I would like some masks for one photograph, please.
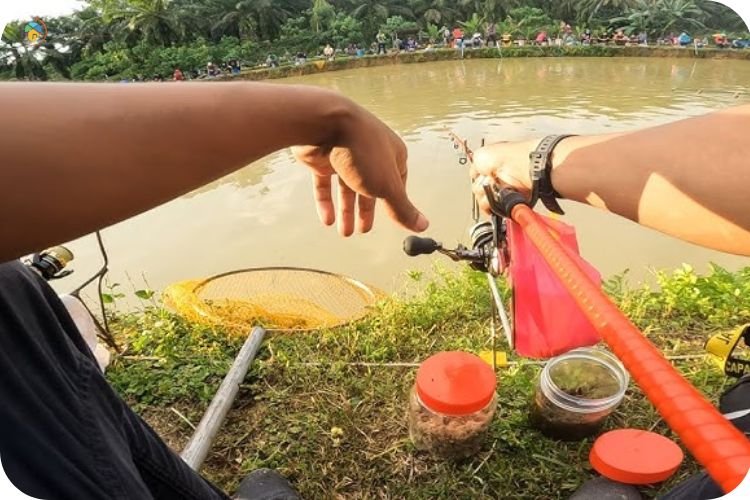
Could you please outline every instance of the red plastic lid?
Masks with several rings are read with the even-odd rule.
[[[497,381],[492,367],[473,354],[462,352],[443,352],[435,355],[423,362],[417,372],[416,379],[416,388],[417,394],[424,405],[436,412],[448,415],[467,415],[485,408],[492,399],[495,392]]]
[[[606,478],[623,483],[639,485],[645,485],[657,483],[664,481],[673,475],[679,467],[684,457],[683,451],[677,444],[665,437],[649,431],[634,429],[620,429],[605,433],[596,440],[590,452],[589,460],[594,469]]]

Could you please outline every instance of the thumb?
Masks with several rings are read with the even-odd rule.
[[[491,176],[496,169],[500,169],[503,165],[504,161],[504,152],[506,148],[505,143],[498,143],[480,148],[474,152],[473,163],[473,167],[480,175]]]
[[[429,221],[412,203],[406,194],[405,190],[402,189],[396,193],[384,198],[384,204],[387,215],[393,220],[405,228],[415,232],[424,232],[429,226]]]

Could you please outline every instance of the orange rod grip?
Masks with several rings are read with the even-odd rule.
[[[732,491],[745,477],[750,467],[750,441],[712,406],[709,401],[673,368],[660,352],[615,305],[564,250],[528,206],[520,204],[512,209],[511,218],[519,224],[592,323],[672,430],[677,434],[691,453],[726,493]]]

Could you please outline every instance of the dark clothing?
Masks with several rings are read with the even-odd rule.
[[[723,394],[720,399],[719,409],[736,427],[747,435],[750,435],[750,413],[746,412],[750,409],[750,376],[745,376]],[[724,495],[723,491],[704,471],[690,477],[677,485],[663,496],[660,500],[706,500],[718,498]]]
[[[154,431],[123,402],[105,380],[94,357],[61,301],[43,279],[18,262],[0,264],[0,404],[0,455],[6,475],[21,491],[36,498],[81,500],[94,499],[224,499],[228,497],[194,472],[160,439]]]

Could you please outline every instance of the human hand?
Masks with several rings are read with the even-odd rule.
[[[481,210],[487,214],[491,214],[484,188],[485,183],[493,183],[501,187],[509,187],[516,190],[528,198],[532,189],[529,166],[529,154],[537,147],[539,140],[535,139],[528,141],[501,143],[492,144],[479,149],[474,152],[473,164],[470,170],[473,191]]]
[[[293,151],[297,159],[311,168],[314,182],[314,192],[319,218],[326,225],[331,225],[338,220],[338,230],[341,235],[347,237],[354,233],[355,210],[358,231],[362,233],[370,231],[373,226],[376,200],[381,199],[389,217],[404,228],[416,232],[421,232],[427,229],[429,222],[410,201],[405,190],[407,175],[407,148],[399,136],[372,114],[352,103],[350,111],[345,113],[341,123],[339,136],[334,140],[333,145],[294,147]],[[332,184],[334,175],[338,176],[338,218],[332,198]]]

